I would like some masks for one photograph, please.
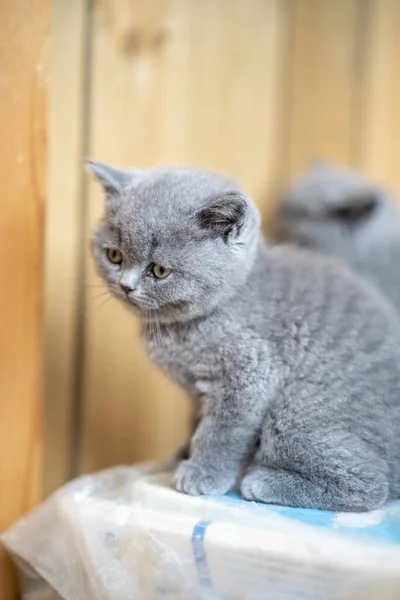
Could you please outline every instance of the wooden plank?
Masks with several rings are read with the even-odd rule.
[[[285,70],[290,3],[285,0],[153,0],[133,3],[128,0],[98,0],[95,5],[93,29],[93,54],[90,156],[119,165],[149,166],[161,163],[179,163],[211,168],[235,175],[266,213],[280,158],[280,143],[284,119]],[[100,308],[98,300],[93,301],[87,293],[83,402],[82,470],[90,470],[112,464],[166,456],[186,437],[188,405],[182,393],[147,361],[138,339],[138,322],[112,299]],[[101,213],[101,196],[95,184],[90,185],[90,225]],[[89,284],[97,284],[90,259],[87,270]]]
[[[292,56],[292,71],[290,89],[290,102],[286,143],[287,152],[286,167],[289,176],[301,170],[308,162],[316,157],[322,157],[341,163],[351,164],[353,160],[354,134],[353,130],[354,102],[358,95],[357,88],[358,84],[357,71],[363,22],[362,17],[363,5],[357,0],[295,0]]]
[[[384,184],[389,186],[400,200],[400,72],[399,68],[400,46],[400,3],[396,0],[375,0],[370,3],[364,39],[364,49],[363,82],[358,105],[359,114],[357,159],[358,165]]]
[[[0,179],[2,183],[0,231],[0,251],[3,259],[0,263],[0,283],[2,292],[0,296],[0,480],[1,484],[0,527],[1,532],[37,501],[40,482],[42,363],[42,309],[43,213],[45,190],[45,155],[47,122],[46,105],[46,78],[47,72],[46,49],[49,31],[50,9],[48,0],[15,0],[15,2],[2,2],[0,8],[0,112],[2,119],[2,133],[0,141]],[[9,566],[4,556],[4,550],[0,549],[0,578],[2,599],[14,598],[15,590]]]
[[[75,395],[76,391],[78,339],[79,283],[81,270],[83,221],[82,206],[82,169],[85,126],[84,119],[84,107],[87,75],[86,66],[87,1],[79,0],[69,3],[62,0],[54,0],[52,7],[52,30],[50,128],[49,145],[49,179],[46,227],[45,280],[45,361],[46,365],[45,394],[45,408],[43,490],[45,496],[67,480],[71,473],[71,465]]]

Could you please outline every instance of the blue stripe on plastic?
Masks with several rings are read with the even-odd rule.
[[[207,527],[211,524],[211,521],[200,521],[195,526],[192,533],[192,546],[193,554],[197,570],[199,582],[202,587],[212,588],[211,580],[207,562],[204,545],[204,541]]]

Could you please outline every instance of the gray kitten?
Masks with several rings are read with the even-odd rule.
[[[199,424],[191,441],[190,458],[180,463],[174,477],[177,489],[188,494],[223,494],[238,484],[244,498],[263,502],[335,510],[366,510],[381,506],[388,498],[400,496],[400,322],[394,309],[365,281],[334,260],[285,247],[269,248],[260,236],[258,211],[233,181],[211,173],[174,168],[158,168],[150,171],[118,170],[93,161],[88,165],[106,190],[105,215],[93,235],[93,251],[99,272],[114,295],[142,318],[145,344],[151,357],[202,404]]]
[[[276,231],[279,241],[290,242],[343,259],[352,267],[369,278],[395,305],[400,312],[400,215],[390,194],[383,189],[373,185],[359,173],[335,167],[327,163],[319,162],[312,165],[302,177],[284,191],[276,215]]]

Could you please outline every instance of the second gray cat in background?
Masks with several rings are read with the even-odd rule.
[[[336,167],[325,162],[320,161],[315,163],[298,179],[283,192],[276,211],[274,227],[277,241],[294,243],[300,246],[340,258],[357,271],[370,279],[394,304],[400,313],[400,214],[392,197],[386,190],[373,184],[357,172]]]

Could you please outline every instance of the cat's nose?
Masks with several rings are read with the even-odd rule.
[[[120,287],[125,294],[129,295],[129,293],[134,291],[134,288],[129,285],[122,283],[120,283]]]

